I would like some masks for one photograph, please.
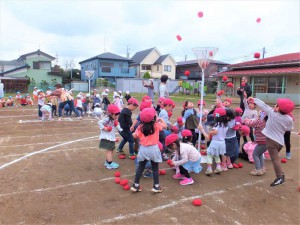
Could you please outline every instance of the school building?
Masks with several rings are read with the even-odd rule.
[[[222,77],[227,75],[229,79],[234,85],[234,93],[236,93],[236,89],[240,87],[241,78],[245,75],[248,79],[248,83],[252,86],[253,97],[254,96],[268,103],[275,103],[278,98],[289,98],[293,100],[295,104],[300,105],[300,87],[299,83],[300,79],[300,52],[296,53],[292,53],[280,55],[272,57],[239,63],[229,65],[227,71],[221,72],[216,75],[218,77],[219,87],[221,87]]]

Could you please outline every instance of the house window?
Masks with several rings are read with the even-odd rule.
[[[171,72],[171,66],[169,65],[165,65],[164,67],[164,71],[167,72]]]
[[[96,66],[96,62],[93,62],[93,67],[95,70]]]
[[[142,70],[151,70],[151,65],[142,65]]]
[[[267,78],[265,77],[255,77],[254,80],[254,93],[266,93],[267,89]]]
[[[111,73],[111,68],[115,65],[113,63],[107,62],[102,62],[100,63],[101,69],[101,71],[105,73]]]
[[[157,71],[159,71],[159,66],[157,66]]]
[[[123,63],[119,63],[119,68],[123,68]]]
[[[39,65],[40,69],[51,69],[51,65],[50,62],[39,62]]]
[[[88,69],[88,64],[89,63],[85,64],[85,68]]]
[[[282,93],[282,89],[283,77],[281,76],[276,76],[272,77],[269,77],[268,80],[268,93],[277,93],[281,94]],[[285,87],[283,87],[283,94],[285,91]]]
[[[39,62],[33,62],[33,69],[39,69],[40,67],[39,66]]]

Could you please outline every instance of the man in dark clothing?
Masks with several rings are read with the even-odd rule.
[[[128,100],[128,104],[127,107],[123,108],[118,119],[118,121],[123,131],[119,132],[123,139],[122,140],[116,152],[123,154],[124,154],[123,148],[127,141],[129,144],[129,151],[130,153],[129,158],[135,157],[134,146],[134,139],[132,135],[133,128],[131,128],[133,123],[132,120],[131,115],[132,117],[132,111],[134,111],[138,106],[138,100],[136,100],[135,98],[131,98]]]
[[[237,89],[237,93],[240,97],[240,107],[243,111],[244,114],[245,107],[243,102],[244,96],[244,91],[246,92],[247,96],[248,99],[252,94],[251,86],[246,82],[248,81],[247,77],[243,76],[242,79],[242,81],[239,89]]]

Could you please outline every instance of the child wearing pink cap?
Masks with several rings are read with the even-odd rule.
[[[280,165],[279,155],[278,155],[284,144],[284,135],[286,131],[292,130],[293,126],[293,118],[289,115],[293,110],[295,106],[293,102],[289,99],[282,99],[284,98],[277,99],[277,103],[274,108],[272,108],[259,99],[255,98],[254,101],[268,116],[268,119],[266,123],[266,127],[261,131],[266,137],[267,148],[269,152],[273,165],[276,176],[276,179],[269,186],[274,187],[285,183],[285,177]]]
[[[107,169],[117,169],[120,165],[115,162],[113,162],[113,152],[115,149],[116,135],[115,137],[116,130],[121,131],[122,131],[122,129],[119,124],[118,122],[118,118],[120,113],[120,111],[118,107],[114,105],[109,105],[107,109],[107,116],[103,117],[98,122],[99,127],[101,132],[100,135],[100,141],[99,148],[102,149],[106,150],[106,159],[104,163]]]
[[[159,131],[166,127],[165,123],[160,117],[157,121],[156,115],[156,111],[152,108],[144,108],[140,114],[140,119],[141,123],[133,134],[133,138],[140,138],[140,148],[138,153],[137,160],[139,164],[136,172],[135,179],[134,183],[131,188],[131,191],[136,192],[140,192],[141,190],[139,182],[142,174],[145,168],[147,162],[150,160],[152,168],[154,181],[153,188],[150,190],[155,193],[159,193],[163,191],[162,190],[159,183],[159,178],[158,163],[162,162],[161,152],[158,145],[159,141]]]
[[[133,111],[138,107],[139,103],[136,99],[132,97],[128,101],[127,107],[124,107],[121,111],[118,120],[122,129],[123,130],[119,132],[123,139],[122,140],[119,145],[118,149],[115,151],[118,153],[125,154],[123,150],[123,148],[127,141],[129,144],[129,151],[130,153],[129,158],[131,158],[135,157],[134,146],[134,139],[132,135],[132,131],[130,129],[133,123],[132,120],[131,115],[132,117],[132,111]]]
[[[256,119],[258,117],[258,113],[256,109],[256,105],[253,98],[251,97],[250,96],[247,100],[247,95],[245,91],[244,96],[244,105],[245,109],[243,114],[241,118],[243,123],[245,119]],[[253,128],[250,128],[250,134],[249,136],[252,142],[254,142],[255,141],[253,133]],[[244,143],[247,143],[247,139],[245,135],[244,138]]]
[[[227,125],[227,121],[226,112],[224,108],[216,108],[213,114],[216,123],[212,131],[210,131],[208,135],[204,130],[203,126],[199,125],[199,129],[204,136],[208,139],[210,139],[210,135],[212,135],[212,139],[209,146],[207,150],[207,169],[205,173],[207,175],[209,175],[213,173],[212,168],[212,163],[213,159],[214,159],[217,165],[215,170],[213,172],[217,174],[222,172],[220,156],[224,155],[226,152],[226,147],[225,142],[226,134],[228,129]]]
[[[200,166],[201,160],[201,156],[198,150],[193,146],[187,143],[180,143],[176,134],[172,134],[166,137],[166,146],[173,150],[175,154],[171,161],[168,162],[169,165],[176,168],[176,174],[172,176],[174,177],[172,178],[180,180],[180,185],[190,185],[194,183],[194,180],[190,177],[190,172],[200,173],[202,169],[201,164]]]

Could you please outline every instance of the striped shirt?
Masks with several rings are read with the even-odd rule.
[[[262,144],[266,144],[266,137],[262,132],[263,129],[265,128],[266,124],[265,120],[260,120],[260,118],[259,118],[255,120],[249,120],[245,121],[245,125],[255,128],[254,132],[255,136],[255,139],[256,143],[262,145]]]

